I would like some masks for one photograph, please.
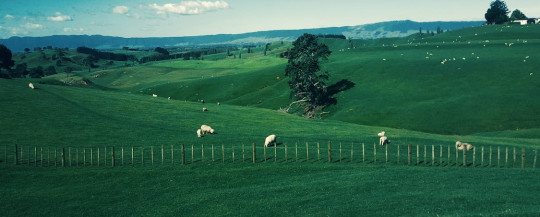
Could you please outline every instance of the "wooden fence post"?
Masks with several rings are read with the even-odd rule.
[[[65,167],[65,148],[62,148],[61,159],[61,163],[62,167]]]
[[[339,154],[340,158],[339,160],[341,163],[342,159],[342,144],[340,141],[340,156]]]
[[[253,158],[253,163],[256,163],[256,148],[255,143],[252,143],[253,149],[253,155],[252,160]]]
[[[201,162],[204,162],[204,144],[201,144]]]
[[[408,155],[408,165],[410,166],[412,162],[412,157],[411,144],[408,144],[408,153],[407,151]]]
[[[122,167],[125,166],[124,161],[124,149],[125,148],[121,147],[121,153]]]
[[[506,149],[505,156],[506,154],[505,159],[505,167],[508,167],[508,147],[506,147]]]
[[[467,149],[468,148],[464,147],[463,152],[463,167],[467,167]]]
[[[522,163],[521,168],[524,169],[525,167],[525,147],[523,147],[522,150]]]
[[[79,165],[79,153],[78,148],[74,149],[76,150],[76,167],[80,166]],[[42,153],[41,154],[42,156]]]
[[[489,157],[489,167],[493,166],[492,165],[492,146],[490,146]]]
[[[100,149],[98,146],[97,151],[97,162],[99,168],[100,166]]]
[[[331,163],[332,161],[331,147],[331,143],[329,140],[328,145],[328,162]]]
[[[362,162],[366,161],[365,160],[365,152],[364,143],[362,143],[362,157],[363,155]]]
[[[181,144],[181,153],[182,165],[186,165],[185,152],[185,145],[183,144]],[[172,145],[171,146],[172,148]],[[174,166],[174,163],[173,164]]]
[[[214,145],[212,144],[211,154],[212,156],[212,163],[216,162],[215,161],[214,154],[215,156],[214,151]]]
[[[41,165],[39,166],[43,167],[43,147],[40,147],[40,156],[41,162],[40,163]]]
[[[475,167],[476,159],[476,148],[473,148],[473,165],[471,166]]]
[[[86,167],[86,148],[83,148],[83,167]],[[49,151],[50,153],[50,150]],[[48,164],[49,166],[49,163]]]
[[[106,168],[107,164],[107,149],[105,145],[104,150],[104,165]],[[70,167],[71,165],[71,152],[70,154]]]
[[[431,166],[434,166],[435,160],[435,150],[434,152],[435,148],[434,150],[434,145],[432,145],[432,162]]]
[[[353,162],[353,150],[354,144],[352,141],[351,146],[351,158],[350,162]]]
[[[235,162],[235,152],[234,143],[232,146],[232,158],[234,164]]]
[[[72,164],[71,149],[71,148],[72,147],[68,147],[68,153],[69,165],[71,168]]]
[[[4,157],[4,161],[7,165],[8,163],[8,153],[7,155],[8,151],[7,152],[8,149],[7,144],[5,144],[5,146],[4,153],[5,151],[4,155],[5,153]]]
[[[425,167],[427,164],[427,147],[428,146],[424,145],[424,163],[423,163]]]
[[[306,154],[307,162],[309,162],[309,146],[307,141],[306,143]]]
[[[318,141],[317,143],[317,153],[318,161],[320,161],[320,146]]]
[[[284,149],[285,155],[285,162],[289,161],[288,160],[288,155],[287,151],[288,147],[287,149],[287,145],[285,142],[284,146],[285,150]]]
[[[225,157],[224,148],[224,144],[222,144],[222,162],[225,163]]]
[[[30,166],[30,155],[31,157],[30,152],[31,154],[30,150],[30,146],[28,146],[28,152],[27,150],[28,154],[28,166]],[[21,165],[24,165],[23,159],[24,160],[23,156],[21,154]],[[21,147],[21,152],[24,150],[22,146]],[[36,161],[36,158],[35,159]]]
[[[442,166],[443,155],[442,146],[441,144],[440,146],[440,155],[439,162],[439,166]]]
[[[191,152],[191,159],[192,159],[191,163],[194,164],[194,146],[192,143]]]
[[[131,152],[131,157],[132,167],[134,167],[134,148],[132,145]],[[99,147],[98,150],[99,152]]]
[[[498,146],[497,159],[497,168],[500,168],[500,146]]]
[[[162,144],[161,149],[161,157],[162,167],[164,164],[164,147]]]
[[[376,161],[377,157],[376,159],[377,156],[376,154],[377,154],[376,148],[376,144],[374,142],[374,164],[375,164],[377,160]]]
[[[154,155],[153,146],[151,146],[151,166],[154,166]]]
[[[242,146],[242,162],[245,162],[245,147],[243,143]]]
[[[484,165],[484,146],[482,146],[481,149],[481,167],[485,166]]]
[[[385,163],[388,163],[388,145],[385,145]]]
[[[91,147],[90,150],[90,166],[93,167],[93,147]],[[56,168],[57,156],[57,150],[55,147],[55,166]]]
[[[536,167],[537,157],[537,151],[539,150],[535,149],[535,155],[533,165],[533,169],[537,168]]]
[[[450,161],[451,157],[451,149],[449,145],[448,148],[448,155],[447,162],[447,166],[450,166],[450,163],[451,159]]]

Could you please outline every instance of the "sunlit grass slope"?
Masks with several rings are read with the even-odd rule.
[[[539,129],[540,117],[540,101],[534,99],[539,94],[540,58],[534,54],[540,45],[540,25],[523,26],[487,26],[463,29],[432,36],[428,35],[374,40],[352,40],[328,39],[322,40],[333,52],[328,61],[322,61],[322,68],[331,74],[330,85],[345,78],[355,83],[355,87],[337,94],[338,104],[329,108],[326,118],[358,124],[411,130],[441,134],[455,134],[464,135],[477,133],[531,129]],[[261,47],[253,54],[243,54],[241,60],[219,54],[207,58],[213,61],[165,61],[146,64],[138,67],[97,72],[92,80],[98,84],[128,92],[149,95],[153,94],[178,100],[217,102],[245,106],[252,106],[276,110],[290,103],[287,81],[284,77],[285,59],[278,58],[278,54],[290,48],[290,44],[274,43],[268,55],[263,56]]]

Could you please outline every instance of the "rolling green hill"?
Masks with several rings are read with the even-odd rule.
[[[331,73],[330,85],[344,78],[354,82],[356,86],[337,95],[338,105],[329,108],[330,113],[324,118],[358,124],[412,130],[433,133],[467,135],[476,133],[530,129],[538,129],[540,101],[532,100],[539,92],[540,60],[534,54],[540,43],[540,25],[522,26],[486,26],[462,29],[433,36],[427,35],[414,35],[404,38],[392,38],[373,40],[353,40],[351,45],[347,40],[325,39],[320,42],[329,45],[333,52],[328,61],[322,61],[322,67]],[[109,70],[88,75],[94,83],[127,92],[161,96],[179,100],[218,102],[235,105],[251,106],[276,110],[289,104],[287,81],[284,77],[285,59],[278,58],[278,54],[290,48],[290,44],[274,43],[268,55],[264,57],[260,48],[253,54],[243,54],[241,59],[226,58],[222,54],[208,57],[214,61],[166,61],[150,63],[134,68]]]

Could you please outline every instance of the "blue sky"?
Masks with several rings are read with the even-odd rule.
[[[269,30],[316,28],[325,27],[350,26],[394,20],[435,21],[473,21],[484,20],[484,14],[492,0],[382,0],[378,1],[368,0],[221,0],[193,1],[171,0],[0,0],[0,38],[8,38],[12,36],[84,35],[101,35],[127,37],[165,37],[222,34],[233,34]],[[506,0],[509,10],[519,9],[529,17],[540,17],[540,2],[536,0]]]

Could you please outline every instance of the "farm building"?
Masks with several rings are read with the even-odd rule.
[[[518,24],[519,23],[521,25],[527,25],[528,21],[529,20],[514,20],[513,22],[514,24]]]

